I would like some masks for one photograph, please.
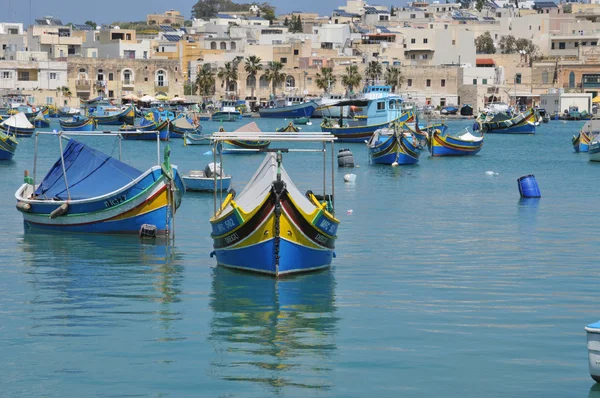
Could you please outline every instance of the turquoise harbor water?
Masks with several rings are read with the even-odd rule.
[[[176,218],[176,241],[173,247],[126,237],[24,234],[21,215],[15,210],[14,192],[22,182],[24,169],[32,171],[33,139],[22,138],[14,162],[0,164],[2,255],[0,279],[0,383],[3,396],[90,396],[323,397],[474,396],[600,396],[588,374],[584,326],[600,318],[596,299],[600,275],[597,259],[598,236],[597,181],[600,165],[589,163],[587,154],[574,154],[569,140],[583,123],[552,122],[541,127],[535,136],[487,135],[481,155],[471,158],[429,158],[424,152],[417,167],[370,166],[364,144],[336,144],[353,150],[358,166],[356,184],[344,184],[342,176],[350,170],[335,168],[337,216],[341,219],[336,259],[330,271],[280,281],[216,268],[209,254],[212,250],[208,220],[213,210],[212,195],[187,194]],[[323,172],[320,154],[285,154],[284,165],[300,190],[320,190]],[[223,168],[233,176],[234,189],[241,190],[263,158],[259,156],[226,156]],[[211,157],[201,155],[207,147],[183,147],[181,141],[171,142],[173,162],[183,171],[202,169]],[[123,142],[123,159],[140,168],[148,168],[157,156],[153,142]],[[40,137],[39,178],[60,155],[56,137]],[[516,179],[533,172],[541,188],[542,200],[520,201]],[[115,155],[119,147],[112,138],[81,139]],[[272,130],[286,122],[257,119],[263,130]],[[449,122],[452,132],[473,122]],[[304,129],[319,131],[318,122]],[[208,132],[217,125],[205,123]],[[228,129],[242,124],[225,124]]]

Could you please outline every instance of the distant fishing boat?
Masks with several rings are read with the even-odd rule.
[[[488,114],[482,113],[474,124],[472,129],[475,131],[479,130],[486,134],[490,133],[507,134],[534,134],[539,123],[537,114],[533,108],[529,108],[526,112],[518,114],[514,116],[510,113],[502,113]]]
[[[220,164],[211,163],[206,166],[204,170],[196,171],[191,171],[182,177],[183,180],[188,191],[204,191],[208,192],[221,191],[229,191],[232,176],[223,174]]]
[[[459,109],[458,107],[454,106],[445,106],[440,110],[440,114],[445,115],[454,115],[458,113]]]
[[[242,114],[236,107],[238,102],[234,100],[223,100],[221,104],[220,110],[214,113],[211,117],[212,121],[219,122],[232,122],[237,121],[242,119]]]
[[[10,132],[6,133],[0,130],[0,160],[12,160],[18,145],[18,143],[14,135],[10,134]]]
[[[277,132],[298,132],[301,130],[295,126],[293,122],[289,122],[287,126],[277,128],[276,131]]]
[[[474,155],[480,152],[483,145],[484,138],[481,136],[475,136],[465,129],[463,132],[455,135],[444,133],[438,130],[434,130],[431,138],[429,148],[432,156],[436,157],[441,156],[459,156]]]
[[[59,119],[59,123],[63,131],[76,131],[87,132],[96,130],[97,126],[96,122],[93,118],[89,117],[85,117],[78,114],[71,117],[71,119]]]
[[[310,122],[310,118],[308,117],[299,117],[301,118],[297,118],[293,119],[293,123],[296,125],[306,125]]]
[[[413,165],[418,163],[420,154],[416,144],[416,139],[412,133],[403,131],[395,126],[395,128],[377,129],[373,135],[367,143],[370,162],[375,164],[396,165]]]
[[[34,125],[30,123],[28,119],[24,113],[20,112],[11,116],[2,122],[0,124],[0,130],[1,130],[10,134],[18,136],[30,137],[34,133],[35,129]]]
[[[305,102],[303,97],[289,97],[270,100],[267,106],[259,108],[260,117],[267,118],[290,118],[290,119],[302,117],[310,118],[313,114],[318,105],[315,101],[309,101]]]
[[[215,215],[210,219],[214,251],[210,256],[215,256],[219,265],[226,267],[267,274],[277,277],[297,273],[313,271],[329,267],[333,258],[339,220],[335,218],[333,203],[333,195],[318,197],[310,190],[304,196],[294,184],[283,166],[283,152],[294,151],[290,148],[276,152],[268,152],[257,171],[239,195],[231,190],[219,208],[215,202]],[[307,139],[299,136],[277,138],[275,133],[253,133],[251,138],[259,141]],[[223,133],[214,133],[213,138],[216,147],[219,142],[234,139],[246,139],[241,134]],[[313,135],[311,140],[325,142],[333,142],[334,137],[325,134],[321,136]],[[331,186],[335,185],[332,179]]]
[[[255,122],[248,123],[250,124],[245,125],[234,131],[241,138],[223,141],[221,146],[216,148],[223,154],[240,154],[238,153],[254,154],[253,150],[258,150],[268,148],[271,142],[262,140],[257,141],[255,140],[244,140],[243,137],[245,133],[250,135],[260,133],[262,132]],[[226,131],[221,127],[218,132],[224,133]]]
[[[177,171],[177,166],[170,166],[169,151],[165,151],[164,163],[153,167],[143,172],[73,139],[69,139],[58,134],[62,150],[62,140],[68,141],[59,158],[39,184],[35,183],[35,176],[26,178],[24,183],[16,192],[17,209],[22,213],[26,227],[56,232],[115,233],[139,234],[143,225],[151,225],[155,227],[158,234],[165,235],[172,226],[172,218],[180,204],[184,189],[184,185]],[[101,137],[114,136],[102,133]],[[37,147],[33,158],[37,159]]]
[[[392,123],[396,123],[400,122],[404,123],[412,121],[415,113],[411,110],[403,112],[402,102],[402,98],[391,94],[391,86],[368,86],[364,88],[363,99],[342,101],[331,106],[345,107],[344,106],[357,107],[357,113],[349,113],[350,119],[324,119],[321,125],[322,132],[328,132],[336,136],[340,142],[363,142],[369,139],[377,129],[389,127]]]
[[[46,117],[42,111],[40,111],[31,121],[36,128],[47,128],[50,126],[50,122],[49,118]]]
[[[142,124],[135,126],[121,126],[118,131],[125,132],[122,137],[126,140],[134,140],[155,141],[157,138],[157,132],[160,141],[168,141],[169,138],[168,121],[163,121],[159,123],[151,121],[143,121],[148,119],[143,119]]]
[[[588,150],[589,160],[595,162],[600,162],[600,135],[596,135],[590,142]]]

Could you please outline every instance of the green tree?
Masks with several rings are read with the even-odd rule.
[[[259,7],[261,11],[261,15],[263,19],[269,20],[272,25],[274,23],[272,22],[276,19],[275,8],[268,3],[262,3]]]
[[[216,16],[219,10],[219,0],[199,0],[192,8],[192,17],[200,19],[207,19]]]
[[[226,62],[223,67],[219,68],[217,75],[218,78],[225,81],[225,92],[233,91],[232,88],[231,82],[237,82],[238,78],[237,64],[230,62]]]
[[[365,74],[368,80],[369,78],[373,84],[374,83],[380,78],[380,77],[382,73],[382,68],[381,64],[377,61],[370,61],[365,70]]]
[[[290,23],[289,22],[288,16],[287,18],[286,16],[283,24],[285,27],[289,27]],[[293,15],[292,18],[294,18]]]
[[[279,62],[271,61],[265,70],[264,76],[268,82],[272,83],[272,92],[274,96],[276,93],[276,87],[280,85],[284,82],[286,75],[281,71],[283,68],[283,64]]]
[[[87,25],[91,27],[95,30],[97,28],[97,24],[94,22],[89,20],[85,22],[85,25]]]
[[[475,7],[478,12],[481,12],[486,3],[486,0],[476,0]]]
[[[400,88],[404,82],[404,77],[399,67],[392,66],[392,67],[387,68],[385,75],[386,84],[392,86],[392,91],[395,92],[396,88]]]
[[[333,69],[329,67],[322,67],[320,73],[317,73],[315,82],[318,87],[326,92],[328,92],[336,84],[337,78],[333,73]]]
[[[215,74],[210,64],[204,64],[197,74],[195,84],[197,88],[200,95],[206,96],[213,95],[215,90]]]
[[[256,82],[256,78],[258,73],[263,70],[263,66],[262,66],[260,57],[254,56],[256,55],[252,55],[245,59],[244,69],[248,76],[253,76],[255,84],[251,88],[251,95],[254,99],[255,94]]]
[[[362,75],[359,73],[357,65],[351,65],[346,67],[346,74],[342,75],[341,79],[342,84],[347,88],[348,92],[352,92],[354,88],[359,86],[362,80]]]
[[[193,23],[191,20],[185,20],[184,23],[184,27],[192,27]]]
[[[509,35],[510,36],[503,36],[499,41],[498,45],[500,49],[502,54],[516,54],[522,52],[528,55],[532,59],[538,57],[539,48],[529,39],[521,38],[516,40],[513,36]]]
[[[499,40],[498,45],[499,49],[502,54],[513,54],[517,52],[516,47],[516,39],[511,35],[507,36],[504,36]]]
[[[493,40],[489,31],[487,31],[475,39],[476,52],[480,54],[494,54],[496,51]]]

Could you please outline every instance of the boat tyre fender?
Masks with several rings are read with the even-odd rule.
[[[67,203],[63,203],[63,204],[50,213],[50,219],[54,219],[67,213],[68,209],[68,205]]]
[[[236,191],[234,189],[230,189],[228,192],[228,194],[232,196],[231,199],[234,199],[236,196]]]

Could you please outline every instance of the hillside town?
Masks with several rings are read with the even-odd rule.
[[[187,19],[180,11],[172,10],[146,15],[145,24],[97,25],[91,21],[65,22],[51,16],[39,16],[31,26],[10,22],[0,22],[0,95],[20,93],[32,103],[59,106],[76,106],[82,101],[98,97],[117,100],[132,94],[139,97],[146,95],[220,100],[228,98],[246,101],[250,110],[265,103],[274,95],[321,96],[326,93],[348,95],[358,92],[368,81],[384,81],[405,98],[420,105],[435,108],[451,105],[471,104],[475,110],[482,110],[487,103],[499,101],[526,106],[542,106],[551,114],[562,111],[570,98],[582,98],[592,112],[591,98],[600,90],[600,3],[533,1],[480,0],[472,3],[451,3],[415,1],[406,6],[387,7],[367,4],[364,0],[347,0],[346,4],[325,15],[307,12],[294,12],[266,19],[259,6],[253,5],[246,11],[221,11],[209,18]]]

